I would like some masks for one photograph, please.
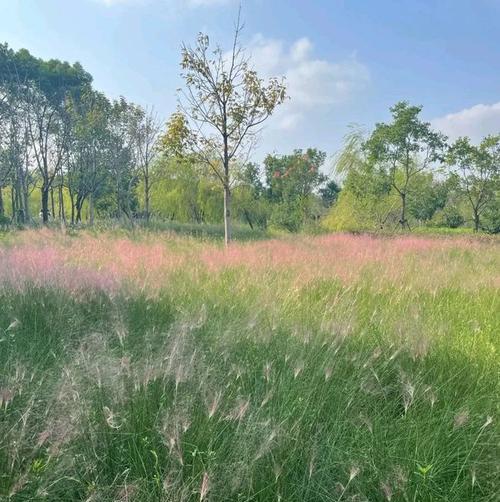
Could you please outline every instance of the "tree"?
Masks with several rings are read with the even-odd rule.
[[[236,175],[236,185],[233,190],[235,212],[238,217],[249,225],[252,230],[257,226],[261,228],[266,228],[269,215],[269,205],[267,200],[264,186],[260,178],[260,172],[258,166],[253,163],[247,163],[239,169]]]
[[[407,217],[407,197],[413,188],[412,183],[416,175],[429,168],[433,162],[441,160],[446,138],[441,133],[435,132],[431,129],[430,123],[421,121],[419,117],[422,106],[411,106],[406,102],[399,102],[390,109],[393,119],[391,123],[378,123],[364,147],[368,154],[369,161],[388,169],[392,187],[396,190],[400,198],[400,217],[399,224],[402,229],[410,227]]]
[[[272,78],[266,84],[252,68],[239,42],[242,26],[238,18],[234,34],[232,47],[229,53],[224,53],[218,45],[212,51],[208,35],[199,34],[195,48],[184,45],[182,49],[182,76],[185,81],[185,89],[181,97],[181,108],[189,122],[190,136],[189,143],[192,150],[210,166],[222,185],[224,196],[224,225],[226,246],[231,241],[231,207],[232,167],[238,155],[253,144],[260,126],[286,98],[286,90],[283,80]]]
[[[395,213],[395,208],[398,202],[393,192],[389,175],[382,166],[369,162],[366,151],[363,147],[366,141],[362,131],[354,128],[345,138],[343,148],[335,158],[335,170],[339,176],[343,178],[343,185],[337,201],[323,221],[323,225],[328,229],[337,231],[341,230],[356,231],[365,230],[374,231],[383,229],[398,219]]]
[[[469,138],[464,137],[457,139],[448,152],[447,159],[449,165],[456,170],[460,178],[460,184],[472,209],[474,230],[479,231],[481,224],[481,217],[489,205],[498,201],[500,187],[499,183],[500,169],[500,135],[485,137],[479,146],[472,145]]]
[[[337,182],[334,180],[329,180],[319,191],[323,203],[326,208],[331,207],[337,200],[341,189]]]
[[[326,158],[326,153],[310,147],[305,151],[299,149],[288,155],[268,155],[264,161],[265,172],[268,189],[268,197],[273,205],[272,219],[275,224],[285,228],[290,231],[297,231],[308,219],[312,219],[312,210],[317,189],[328,179],[321,173],[320,169]]]
[[[109,131],[111,104],[104,95],[89,88],[78,100],[72,100],[69,106],[71,125],[71,136],[69,144],[69,153],[67,165],[66,181],[71,203],[71,223],[80,222],[82,218],[82,211],[84,203],[88,200],[90,225],[94,224],[95,201],[100,194],[109,176],[107,167],[111,156],[110,149],[111,138]]]
[[[138,106],[132,108],[131,126],[130,133],[132,141],[135,162],[139,177],[141,178],[144,197],[144,215],[147,221],[149,221],[150,215],[150,197],[151,187],[153,180],[151,176],[151,165],[157,153],[160,129],[157,116],[153,109],[146,110]]]

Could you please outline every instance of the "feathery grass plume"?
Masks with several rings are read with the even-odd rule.
[[[423,392],[424,397],[428,400],[431,406],[432,409],[437,401],[437,397],[436,394],[434,390],[431,386],[426,386]]]
[[[493,417],[489,415],[488,415],[484,423],[481,427],[481,429],[483,429],[487,427],[493,423]]]
[[[294,380],[295,379],[296,379],[304,369],[304,361],[300,360],[298,361],[297,361],[293,369]]]
[[[105,420],[108,426],[113,429],[119,429],[121,426],[120,422],[118,418],[114,412],[113,412],[109,407],[105,406],[103,408],[103,412]]]
[[[221,391],[217,391],[211,400],[211,401],[208,407],[208,416],[210,420],[215,414],[219,406],[222,395]]]
[[[12,400],[14,396],[14,392],[9,389],[5,388],[1,388],[0,391],[0,408],[5,407],[5,410],[9,404]]]
[[[382,482],[381,485],[381,490],[386,500],[391,501],[393,496],[393,491],[389,483],[387,482]]]
[[[360,468],[358,466],[354,465],[352,466],[351,467],[349,473],[349,482],[351,482],[354,478],[358,476],[360,472]]]
[[[327,381],[331,378],[333,369],[329,366],[324,368],[324,373],[325,381]]]
[[[250,404],[250,400],[239,397],[235,406],[231,412],[226,417],[228,420],[241,421],[244,417],[248,409]]]
[[[271,390],[272,391],[267,392],[261,402],[260,407],[263,408],[272,398],[274,394],[275,393]]]
[[[200,499],[199,497],[200,502],[204,500],[205,500],[210,488],[209,483],[209,477],[207,472],[204,472],[200,489]]]
[[[264,366],[263,371],[264,379],[268,382],[270,381],[271,371],[271,364],[270,362],[266,362]]]
[[[413,403],[414,401],[415,392],[415,388],[413,384],[408,380],[404,382],[403,383],[403,397],[404,413],[406,414]]]
[[[469,420],[469,411],[467,410],[462,410],[455,415],[453,421],[453,425],[455,429],[457,429],[463,427]]]

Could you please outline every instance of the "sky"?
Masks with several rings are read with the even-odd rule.
[[[500,0],[242,0],[243,43],[262,77],[285,76],[290,98],[266,124],[254,155],[255,160],[261,160],[266,153],[286,154],[297,148],[317,147],[332,155],[341,147],[344,136],[353,124],[369,131],[376,122],[390,121],[389,107],[401,99],[423,107],[422,116],[451,138],[467,135],[477,142],[486,134],[500,133]],[[178,88],[182,86],[179,63],[181,43],[194,43],[199,32],[204,32],[224,49],[229,47],[238,10],[239,0],[0,0],[0,40],[15,49],[26,48],[35,56],[78,62],[94,76],[94,86],[112,98],[122,96],[144,106],[153,106],[161,118],[166,119],[176,109]]]

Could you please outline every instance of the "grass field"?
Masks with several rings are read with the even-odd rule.
[[[467,237],[383,237],[336,235],[277,239],[235,244],[226,251],[216,242],[150,232],[66,234],[41,230],[7,234],[0,243],[0,500],[99,501],[495,501],[499,499],[500,459],[499,409],[500,241]]]

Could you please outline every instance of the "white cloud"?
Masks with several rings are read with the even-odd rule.
[[[313,57],[313,45],[307,37],[300,38],[288,47],[282,40],[268,39],[259,34],[254,37],[250,44],[250,51],[252,58],[252,63],[262,77],[281,76],[286,77],[287,91],[290,98],[278,111],[271,124],[275,128],[289,130],[295,128],[306,114],[312,119],[315,111],[319,111],[340,104],[346,103],[365,88],[369,82],[370,78],[368,69],[353,56],[341,61],[335,62]]]
[[[452,140],[454,140],[461,136],[469,136],[473,142],[478,142],[485,136],[489,134],[500,134],[500,102],[489,105],[478,104],[469,108],[437,118],[431,121],[434,128],[439,129]]]

